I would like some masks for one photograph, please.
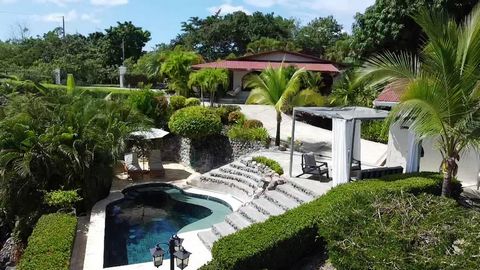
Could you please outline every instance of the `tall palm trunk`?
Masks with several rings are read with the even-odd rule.
[[[280,136],[281,120],[282,120],[281,113],[280,111],[277,111],[277,119],[276,117],[277,123],[276,135],[275,142],[275,146],[280,146]]]
[[[457,165],[454,157],[447,157],[443,162],[443,177],[442,192],[442,196],[447,197],[451,196],[451,185],[452,179],[455,173]]]
[[[210,107],[213,108],[214,104],[214,92],[210,92]]]

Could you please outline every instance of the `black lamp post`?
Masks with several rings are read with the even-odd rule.
[[[175,270],[175,261],[176,259],[176,264],[178,268],[182,269],[182,270],[188,266],[189,258],[191,254],[190,252],[186,251],[182,245],[183,239],[178,237],[175,233],[170,239],[168,243],[169,250],[168,251],[170,255],[170,270]],[[153,259],[154,266],[158,268],[163,264],[163,260],[165,252],[159,245],[168,245],[161,243],[163,244],[158,244],[153,248],[149,249]]]

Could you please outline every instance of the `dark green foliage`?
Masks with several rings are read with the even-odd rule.
[[[233,126],[233,127],[229,129],[227,134],[228,138],[233,139],[231,140],[246,141],[256,141],[264,143],[267,147],[270,141],[270,138],[268,132],[265,128],[245,128],[242,126]]]
[[[79,202],[82,198],[78,195],[77,190],[55,190],[53,191],[47,192],[44,197],[44,200],[47,205],[60,209],[68,209],[74,207],[75,203]]]
[[[143,114],[154,120],[157,126],[161,127],[165,126],[168,116],[168,101],[162,92],[156,92],[146,89],[144,90],[138,90],[134,91],[129,95],[128,102],[130,105],[138,110]]]
[[[300,29],[296,38],[295,42],[298,47],[302,48],[302,51],[317,57],[324,57],[327,48],[332,47],[337,40],[341,38],[344,34],[342,32],[342,27],[332,15],[327,17],[323,17],[316,18],[311,21],[305,26]]]
[[[240,111],[241,109],[239,106],[235,105],[223,105],[220,107],[215,108],[215,111],[220,118],[221,118],[222,124],[226,125],[229,123],[228,119],[229,115],[231,112]]]
[[[252,159],[257,162],[263,164],[267,166],[274,171],[280,175],[283,175],[284,172],[283,169],[280,164],[276,161],[263,156],[256,156],[258,157],[253,157]]]
[[[243,127],[246,128],[261,128],[263,127],[263,123],[261,121],[253,119],[249,119],[251,120],[247,120],[243,123]]]
[[[1,179],[1,205],[5,208],[9,221],[18,220],[16,235],[22,240],[26,240],[34,223],[42,212],[43,195],[42,190],[77,190],[83,199],[80,211],[84,211],[108,194],[112,179],[112,168],[124,149],[124,141],[129,133],[148,124],[144,116],[122,103],[93,98],[87,95],[68,95],[64,92],[54,92],[46,91],[46,93],[8,95],[7,105],[3,107],[3,116],[0,120],[0,169],[4,172]]]
[[[480,258],[474,255],[479,253],[480,229],[480,212],[468,210],[458,205],[454,200],[430,195],[420,195],[416,196],[406,193],[395,193],[391,194],[366,192],[353,194],[352,199],[338,203],[330,214],[319,220],[319,234],[323,239],[327,239],[329,259],[337,269],[477,269],[480,264]]]
[[[74,242],[77,222],[76,217],[65,214],[49,214],[41,217],[28,241],[28,245],[17,268],[20,270],[68,270],[70,265],[70,259]]]
[[[190,98],[187,98],[185,101],[185,107],[196,106],[202,105],[201,104],[201,103],[200,99],[196,98],[192,98],[194,97]]]
[[[246,117],[245,116],[242,112],[238,111],[234,111],[230,113],[229,112],[228,119],[228,123],[231,124],[235,124],[242,125],[244,122]]]
[[[413,194],[429,193],[437,195],[441,193],[442,176],[436,174],[428,173],[393,176],[380,180],[361,181],[339,186],[331,190],[326,194],[310,203],[302,205],[279,216],[271,217],[263,223],[255,224],[236,233],[223,238],[215,243],[212,250],[213,260],[211,264],[220,269],[230,270],[277,269],[284,269],[298,261],[315,247],[322,246],[323,239],[318,237],[318,223],[336,212],[339,205],[348,205],[356,199],[356,194],[363,193],[375,194],[397,192],[405,192]],[[455,190],[459,190],[458,181]]]
[[[423,8],[427,8],[431,10],[437,9],[447,11],[450,15],[458,20],[463,20],[466,15],[471,11],[473,6],[479,1],[475,0],[464,0],[460,1],[456,0],[377,0],[374,5],[368,8],[363,14],[359,13],[354,17],[356,21],[353,27],[353,48],[356,58],[366,57],[373,53],[385,50],[392,51],[405,50],[413,52],[419,50],[424,43],[424,39],[419,38],[422,34],[422,30],[414,21],[410,16],[417,13]]]
[[[182,22],[182,33],[172,42],[176,45],[180,44],[190,48],[197,48],[199,53],[209,60],[215,60],[227,57],[229,54],[242,55],[246,53],[248,44],[253,41],[263,38],[270,38],[278,40],[283,40],[292,39],[295,28],[295,20],[273,15],[273,13],[265,14],[258,12],[248,15],[240,11],[221,16],[209,16],[205,18],[192,17],[186,22]]]
[[[168,124],[169,128],[172,132],[181,136],[186,137],[192,139],[201,139],[210,136],[220,134],[222,128],[222,124],[219,116],[211,109],[203,107],[197,106],[192,107],[187,107],[179,110],[174,113],[170,119]]]
[[[375,121],[371,120],[373,121],[364,121],[362,122],[361,131],[361,135],[362,139],[364,139],[372,141],[386,144],[388,143],[389,133],[389,126],[387,122],[385,121]]]
[[[169,102],[170,110],[173,112],[183,108],[186,106],[186,98],[183,96],[171,96],[170,99],[170,104]]]

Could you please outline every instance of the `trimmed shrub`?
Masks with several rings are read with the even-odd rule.
[[[361,193],[378,194],[382,193],[405,192],[413,194],[428,193],[439,195],[441,191],[442,178],[439,174],[427,173],[406,174],[379,180],[360,181],[338,186],[319,198],[307,204],[302,205],[279,216],[271,217],[263,223],[254,224],[234,234],[222,238],[214,244],[212,251],[213,259],[211,264],[219,269],[232,270],[271,269],[284,269],[292,265],[315,248],[324,246],[324,240],[328,243],[329,239],[318,237],[319,227],[318,222],[332,215],[341,205],[348,205],[356,199],[356,194]],[[458,183],[454,186],[458,188]]]
[[[252,160],[254,161],[265,165],[280,175],[283,175],[284,172],[283,169],[280,164],[276,161],[263,156],[256,156],[258,157],[253,157]]]
[[[378,121],[370,120],[372,121],[368,121],[362,122],[361,133],[362,140],[363,139],[372,141],[386,144],[388,143],[389,131],[389,127],[385,121],[381,121],[377,120]]]
[[[185,107],[196,106],[202,105],[201,104],[201,103],[200,99],[192,97],[193,98],[187,98],[185,102]]]
[[[76,217],[70,215],[57,213],[42,216],[37,223],[28,241],[28,245],[22,257],[18,266],[18,270],[68,270],[69,268],[72,249],[75,237],[77,221]]]
[[[329,259],[337,269],[477,269],[480,264],[480,257],[472,256],[480,251],[478,244],[480,240],[480,212],[469,210],[458,205],[455,200],[425,194],[416,196],[406,193],[357,193],[348,201],[343,201],[337,205],[336,209],[319,221],[319,235],[323,238],[328,240],[328,249]]]
[[[185,107],[186,99],[184,96],[171,96],[170,99],[170,108],[172,111],[176,111]]]
[[[221,119],[222,123],[226,125],[229,123],[228,118],[230,113],[236,111],[240,111],[241,109],[239,106],[235,105],[222,105],[221,107],[217,107],[215,110]]]
[[[45,203],[50,206],[53,207],[66,209],[74,207],[75,203],[79,202],[82,198],[78,195],[77,190],[54,190],[56,191],[52,191],[45,194],[44,199]]]
[[[265,128],[252,128],[248,129],[244,128],[241,126],[234,126],[228,130],[227,135],[229,139],[241,141],[258,141],[264,143],[265,145],[269,145],[270,139],[268,132]]]
[[[262,122],[258,120],[253,119],[251,120],[247,120],[243,123],[243,127],[246,128],[261,128],[263,127],[263,123]]]
[[[228,123],[231,124],[238,124],[240,125],[244,123],[245,119],[245,115],[239,111],[235,111],[230,113],[229,112],[228,119]]]
[[[187,107],[179,110],[174,113],[170,119],[168,124],[169,128],[172,132],[184,137],[192,139],[200,139],[208,136],[220,134],[222,128],[222,124],[218,115],[211,109],[197,106],[192,107]]]
[[[66,89],[68,94],[73,94],[75,90],[75,82],[73,74],[68,74],[67,77],[67,84]]]
[[[164,126],[166,121],[168,112],[168,101],[162,92],[156,92],[146,89],[144,90],[137,90],[130,94],[128,98],[128,102],[131,106],[135,108],[143,114],[154,120],[157,126]]]

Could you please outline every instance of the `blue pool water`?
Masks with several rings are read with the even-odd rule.
[[[190,194],[167,184],[151,184],[134,187],[124,190],[125,199],[114,202],[107,206],[106,215],[104,258],[104,267],[110,267],[147,262],[151,261],[149,249],[153,247],[158,243],[166,243],[172,234],[208,228],[214,224],[222,221],[226,215],[232,212],[231,208],[224,202],[218,199],[202,195]],[[166,254],[166,259],[170,258]]]

